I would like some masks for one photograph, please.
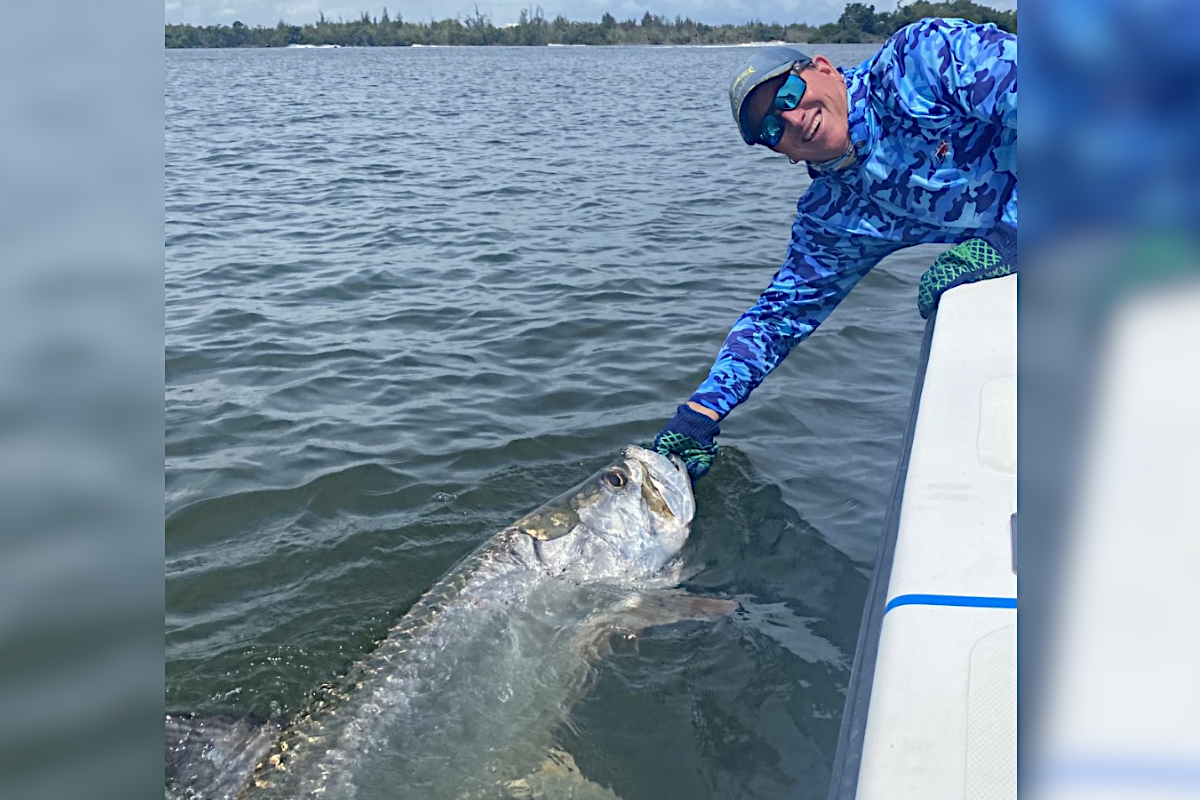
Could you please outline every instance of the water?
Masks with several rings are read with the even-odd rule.
[[[491,533],[606,463],[626,442],[646,442],[703,378],[730,325],[766,285],[784,255],[796,200],[809,181],[803,168],[741,143],[729,117],[725,81],[747,52],[740,48],[401,49],[171,51],[166,54],[166,705],[171,710],[283,718],[303,707],[307,692],[365,653],[434,580]],[[598,666],[597,682],[560,738],[586,773],[627,799],[824,798],[871,564],[903,431],[922,327],[915,305],[916,279],[938,248],[914,248],[877,266],[826,324],[725,421],[719,463],[697,489],[699,512],[686,559],[699,569],[691,587],[744,605],[736,621],[653,629]],[[829,45],[819,49],[840,64],[858,63],[872,46]]]

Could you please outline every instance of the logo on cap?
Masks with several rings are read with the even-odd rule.
[[[741,92],[741,85],[752,75],[756,72],[754,67],[750,66],[740,74],[737,77],[734,82],[734,92]]]

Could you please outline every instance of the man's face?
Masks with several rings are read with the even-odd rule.
[[[819,162],[826,161],[843,155],[849,146],[847,89],[843,77],[824,56],[815,56],[813,66],[799,73],[807,87],[798,105],[793,109],[776,113],[785,124],[783,136],[773,150],[796,161]],[[748,117],[757,129],[770,108],[776,94],[786,79],[786,74],[768,81],[754,91],[748,101]]]

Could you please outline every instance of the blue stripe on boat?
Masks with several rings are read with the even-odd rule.
[[[1002,608],[1017,609],[1017,598],[973,596],[928,594],[907,594],[895,597],[887,603],[884,611],[885,615],[896,607],[907,605],[947,606],[984,608]]]

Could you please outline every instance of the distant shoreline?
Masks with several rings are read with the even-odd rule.
[[[783,45],[788,46],[814,44],[814,42],[774,40],[736,43],[662,44],[639,43],[621,44],[588,44],[546,43],[541,45],[473,44],[455,44],[449,45],[416,43],[404,45],[367,45],[311,44],[269,45],[248,44],[233,46],[211,46],[169,47],[165,49],[343,49],[372,48],[406,48],[429,49],[526,47],[669,47],[722,48],[755,47]],[[836,44],[879,44],[881,41],[864,41],[862,42],[839,42]]]
[[[166,24],[164,45],[169,49],[280,48],[303,49],[334,49],[340,47],[577,46],[751,46],[781,42],[800,44],[879,44],[905,25],[927,17],[953,17],[994,24],[1007,31],[1016,33],[1017,12],[1003,12],[966,0],[938,3],[916,0],[892,12],[874,13],[874,7],[855,2],[848,4],[837,22],[813,27],[805,23],[779,24],[760,23],[710,25],[677,16],[672,20],[646,12],[641,19],[618,20],[606,12],[599,22],[570,21],[561,16],[547,21],[538,6],[534,11],[522,10],[519,22],[495,26],[487,15],[415,23],[389,16],[386,7],[379,17],[365,13],[356,20],[330,20],[321,15],[317,22],[298,26],[281,21],[273,27],[249,27],[237,20],[230,25]]]

